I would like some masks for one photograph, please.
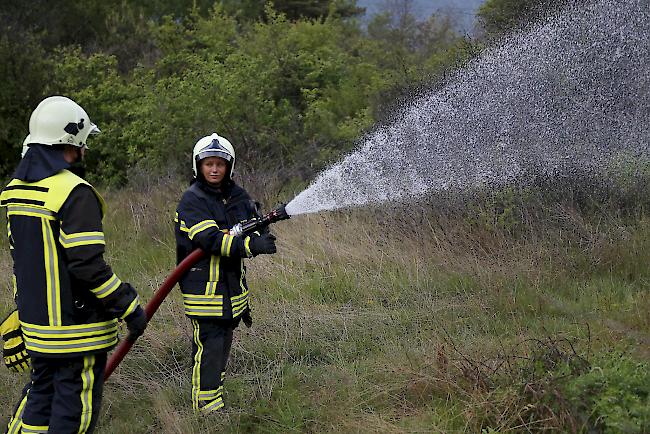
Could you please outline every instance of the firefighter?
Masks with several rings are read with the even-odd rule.
[[[15,298],[17,309],[3,325],[3,334],[9,334],[14,348],[20,348],[15,339],[21,339],[31,362],[31,381],[26,387],[7,428],[9,433],[79,433],[92,432],[96,424],[102,396],[103,376],[107,353],[118,341],[118,321],[125,319],[131,339],[141,335],[146,327],[146,317],[133,287],[119,279],[103,259],[105,244],[102,223],[105,205],[101,197],[88,182],[68,170],[81,164],[89,135],[99,133],[84,109],[70,99],[62,96],[52,96],[43,100],[32,113],[29,123],[29,145],[14,174],[14,178],[0,194],[0,204],[7,211],[8,231],[15,281]],[[9,361],[25,363],[21,352]]]
[[[249,291],[246,281],[246,269],[243,258],[250,258],[259,254],[271,254],[276,252],[275,237],[268,232],[254,234],[250,236],[232,236],[227,231],[238,223],[258,216],[257,207],[245,190],[233,181],[235,162],[235,150],[228,140],[214,133],[199,140],[193,150],[193,182],[183,195],[178,206],[175,221],[175,231],[177,246],[177,262],[179,263],[195,249],[200,248],[208,253],[207,257],[195,265],[180,281],[185,313],[190,318],[193,329],[192,355],[194,363],[192,373],[192,398],[193,408],[204,413],[216,411],[223,407],[223,384],[226,366],[233,338],[233,332],[242,319],[250,327]]]

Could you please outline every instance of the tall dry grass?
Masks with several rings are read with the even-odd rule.
[[[580,355],[622,347],[640,359],[649,358],[650,329],[647,262],[650,243],[650,222],[646,219],[627,220],[613,215],[604,224],[566,205],[550,206],[541,220],[521,212],[516,220],[499,220],[492,205],[478,201],[461,212],[423,207],[389,211],[380,209],[332,212],[295,217],[272,227],[278,238],[278,254],[258,257],[248,262],[248,280],[253,292],[253,329],[238,328],[226,384],[226,411],[205,418],[192,413],[190,399],[190,331],[178,291],[172,292],[141,339],[107,384],[99,432],[288,432],[479,432],[483,429],[530,432],[574,426],[558,413],[536,411],[512,383],[525,380],[514,375],[516,364],[533,358],[539,342],[572,342]],[[105,221],[108,260],[122,279],[131,282],[147,300],[174,265],[173,214],[183,187],[172,181],[137,189],[105,193],[110,209]],[[0,413],[7,416],[24,380],[3,371],[0,375]],[[9,305],[9,277],[4,273],[0,302]],[[7,248],[0,253],[0,269],[11,269]]]

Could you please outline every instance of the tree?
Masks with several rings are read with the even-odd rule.
[[[498,37],[513,30],[529,23],[534,22],[545,16],[549,13],[571,3],[579,4],[586,0],[487,0],[480,8],[477,15],[480,26],[488,39]]]
[[[289,20],[294,21],[301,19],[316,19],[332,15],[337,17],[346,18],[356,16],[363,13],[364,9],[356,6],[356,0],[269,0],[266,4],[271,5],[274,10],[285,15]],[[257,0],[222,0],[220,3],[228,14],[235,16],[244,21],[253,22],[261,19],[265,19],[265,2]]]

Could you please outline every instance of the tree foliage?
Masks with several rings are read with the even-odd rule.
[[[365,30],[352,16],[360,13],[354,0],[273,0],[262,6],[260,2],[157,1],[144,3],[119,0],[81,3],[63,0],[38,1],[13,3],[0,12],[0,20],[14,31],[0,37],[0,67],[7,85],[0,90],[2,172],[6,176],[17,161],[31,111],[45,95],[63,94],[79,102],[104,132],[91,140],[88,164],[93,180],[119,186],[128,180],[131,168],[145,161],[148,167],[175,166],[186,172],[192,146],[199,137],[217,131],[232,140],[240,157],[240,169],[273,171],[283,178],[311,176],[312,172],[346,152],[377,120],[381,108],[397,89],[405,89],[439,77],[463,57],[463,42],[443,17],[433,17],[422,23],[409,15],[396,20],[389,15],[377,17]],[[61,10],[71,14],[67,21],[57,15]]]
[[[586,0],[486,0],[477,13],[480,25],[485,34],[489,38],[498,37],[532,22],[535,22],[547,15],[567,5],[584,3]]]

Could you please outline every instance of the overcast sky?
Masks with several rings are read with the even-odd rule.
[[[420,17],[428,17],[434,13],[439,13],[450,14],[458,21],[459,29],[466,32],[471,32],[474,22],[475,13],[478,7],[482,4],[484,0],[357,0],[357,5],[366,8],[366,15],[370,16],[386,8],[387,5],[394,4],[403,4],[405,1],[410,3],[414,15]]]

